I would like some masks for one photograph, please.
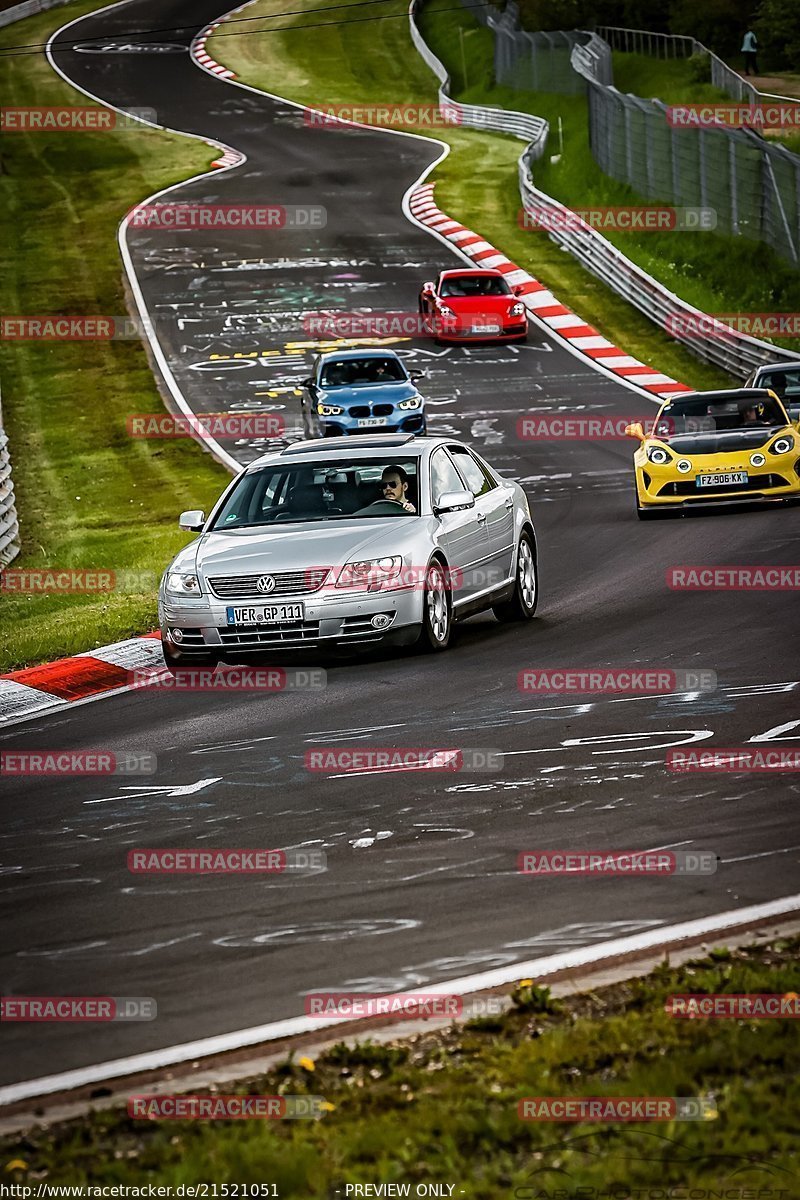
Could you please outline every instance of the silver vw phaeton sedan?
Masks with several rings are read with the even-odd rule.
[[[158,596],[165,662],[171,668],[229,660],[276,648],[361,644],[385,641],[437,651],[446,650],[454,621],[490,608],[501,621],[524,621],[534,616],[538,598],[536,541],[527,499],[520,485],[504,479],[467,446],[449,439],[388,434],[297,443],[256,460],[232,481],[207,518],[201,510],[182,513],[179,527],[201,535],[179,553],[164,574]]]

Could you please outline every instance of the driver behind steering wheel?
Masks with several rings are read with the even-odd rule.
[[[407,512],[416,513],[416,509],[407,497],[409,478],[407,473],[401,466],[393,465],[385,468],[382,472],[381,489],[384,500],[393,501],[401,505]]]

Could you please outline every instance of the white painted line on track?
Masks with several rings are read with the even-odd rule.
[[[593,966],[604,961],[641,953],[678,942],[707,937],[730,929],[780,917],[800,911],[800,894],[654,929],[625,937],[426,986],[426,993],[463,995],[504,986],[523,978],[543,978],[559,972]],[[341,1024],[337,1018],[314,1018],[305,1015],[172,1046],[5,1086],[0,1089],[0,1107],[93,1084],[166,1067],[302,1034]],[[397,995],[415,995],[420,990],[416,988]]]

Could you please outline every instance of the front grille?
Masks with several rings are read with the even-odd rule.
[[[292,572],[265,572],[255,575],[212,577],[208,579],[211,591],[221,599],[257,599],[266,601],[274,597],[289,595],[303,595],[318,591],[322,586],[329,572],[327,567],[316,567]],[[266,574],[271,575],[275,580],[275,588],[269,592],[262,592],[257,589],[257,581]]]
[[[319,639],[319,622],[305,622],[296,624],[266,628],[262,626],[239,626],[220,628],[219,633],[221,643],[228,648],[260,646],[295,646],[313,642]]]
[[[720,488],[698,487],[693,480],[670,482],[660,489],[658,496],[674,496],[699,497],[707,495],[713,496],[722,493],[736,493],[747,494],[751,492],[759,492],[767,488],[773,488],[787,486],[789,481],[777,474],[770,474],[750,475],[746,484],[724,484]]]
[[[373,410],[373,415],[377,417],[392,415],[394,406],[391,404],[383,403],[374,405]]]
[[[357,405],[352,407],[348,410],[351,417],[360,418],[368,417],[371,415],[369,405]]]

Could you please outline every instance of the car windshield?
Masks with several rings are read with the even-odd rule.
[[[495,276],[478,276],[464,275],[445,278],[441,284],[440,293],[441,297],[469,297],[498,296],[511,294],[511,289],[503,277]]]
[[[699,395],[689,398],[674,400],[665,405],[655,421],[653,432],[655,436],[664,438],[687,433],[709,433],[786,425],[787,421],[782,406],[773,399],[762,392],[749,395],[715,396]]]
[[[794,400],[800,398],[800,367],[795,369],[789,368],[781,368],[759,373],[756,386],[770,389],[776,392],[779,397]]]
[[[272,465],[250,471],[239,479],[209,528],[217,531],[249,527],[351,519],[366,520],[378,517],[414,517],[419,507],[418,475],[419,458],[394,458],[388,457],[359,460],[356,456],[340,462],[307,461]],[[403,497],[414,506],[415,512],[410,513],[390,497]],[[396,486],[407,481],[407,489]],[[384,487],[384,482],[394,486]]]
[[[390,356],[382,357],[373,356],[361,358],[352,358],[328,361],[323,365],[320,377],[320,385],[327,388],[343,386],[358,386],[379,383],[403,381],[408,378],[404,368],[399,360]]]

